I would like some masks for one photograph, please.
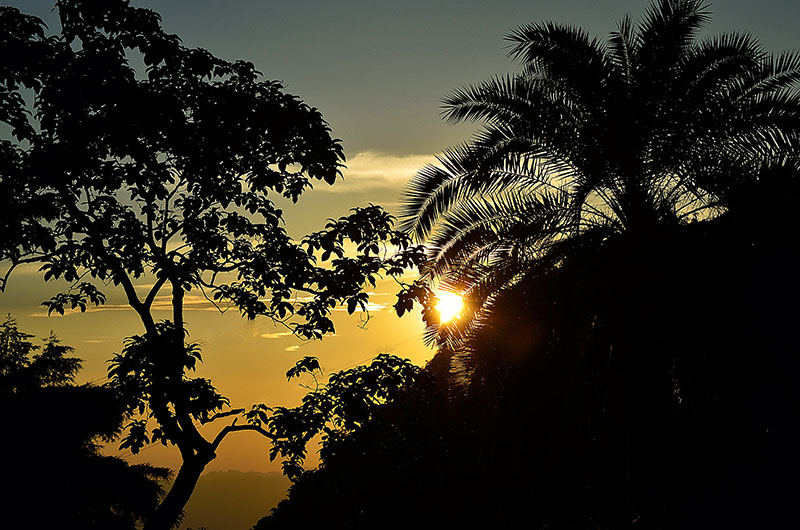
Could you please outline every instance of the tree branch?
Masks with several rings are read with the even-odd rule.
[[[153,286],[148,293],[142,305],[149,311],[160,289],[164,284],[167,280],[167,276],[163,276],[158,278]]]
[[[229,411],[218,413],[213,415],[206,420],[201,422],[202,424],[206,424],[217,420],[222,418],[227,417],[234,415],[238,415],[245,412],[246,409],[242,408],[234,409]]]
[[[211,444],[212,448],[215,452],[225,437],[232,432],[241,431],[254,431],[271,440],[277,440],[279,437],[267,431],[259,426],[247,424],[248,425],[239,425],[231,424],[222,429],[216,436]]]
[[[44,254],[42,256],[33,258],[27,258],[12,260],[9,268],[0,280],[0,292],[4,292],[6,286],[11,273],[15,270],[17,266],[24,264],[42,262],[50,255]]]
[[[196,452],[209,449],[213,452],[214,448],[199,432],[188,414],[179,412],[176,411],[176,419],[182,430],[184,435],[188,437],[188,439]]]
[[[138,314],[148,334],[157,334],[155,323],[148,307],[144,306],[137,296],[135,288],[131,280],[124,271],[120,265],[116,266],[115,277],[122,286],[126,294],[129,304]]]
[[[176,331],[182,334],[184,322],[183,319],[183,302],[185,293],[181,285],[173,280],[171,281],[172,287],[172,297],[173,317],[173,321]]]

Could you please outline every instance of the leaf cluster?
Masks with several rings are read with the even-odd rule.
[[[205,50],[188,48],[161,28],[159,16],[151,10],[132,7],[127,0],[116,0],[103,4],[86,0],[58,1],[61,33],[46,37],[44,23],[7,6],[0,10],[5,46],[26,60],[4,63],[0,121],[12,124],[24,117],[30,132],[3,139],[0,161],[0,191],[4,239],[0,248],[0,258],[10,265],[0,283],[2,290],[12,270],[23,263],[38,263],[45,280],[66,280],[71,286],[44,303],[50,313],[105,303],[101,284],[121,287],[151,333],[155,324],[149,314],[155,299],[166,284],[183,291],[198,290],[222,311],[233,307],[249,318],[264,316],[287,324],[301,337],[318,338],[334,330],[329,311],[341,303],[350,312],[367,309],[368,296],[361,290],[386,274],[395,276],[420,263],[425,253],[393,228],[394,218],[375,205],[357,209],[297,243],[285,231],[282,212],[274,203],[275,195],[295,200],[317,180],[332,185],[343,167],[344,153],[319,111],[284,91],[278,82],[264,80],[250,62],[221,60]],[[155,282],[142,298],[133,285],[146,274]],[[346,251],[350,241],[355,245],[355,256]]]
[[[41,24],[9,7],[2,10],[12,43],[30,55],[38,45],[46,50],[36,68],[22,73],[8,66],[8,102],[0,119],[9,122],[17,110],[27,116],[35,133],[2,143],[11,158],[0,169],[0,189],[11,210],[3,219],[5,239],[0,256],[14,267],[27,262],[39,262],[45,280],[65,279],[71,286],[45,303],[49,313],[103,304],[106,298],[94,282],[123,287],[132,307],[143,316],[166,282],[185,291],[198,289],[222,310],[235,308],[248,318],[266,316],[282,323],[297,317],[291,328],[300,336],[316,339],[334,330],[330,310],[343,303],[349,312],[366,309],[368,298],[361,290],[385,274],[397,275],[422,261],[423,249],[411,247],[407,237],[393,229],[394,218],[377,206],[360,207],[298,243],[283,228],[283,213],[272,201],[275,194],[295,200],[318,179],[332,185],[345,161],[342,147],[318,111],[285,92],[278,82],[262,80],[251,63],[222,61],[204,50],[184,48],[178,38],[162,31],[157,13],[117,0],[102,8],[90,1],[75,1],[58,3],[62,34],[44,38]],[[147,273],[157,281],[143,300],[138,297],[133,282]],[[19,108],[23,82],[34,98],[31,111]],[[138,72],[132,58],[140,56],[147,70]],[[355,257],[345,250],[347,240],[355,244]],[[389,250],[401,250],[398,256],[387,256]]]
[[[0,394],[4,395],[30,391],[41,388],[65,386],[74,382],[74,378],[83,363],[79,358],[68,356],[75,350],[71,347],[61,344],[58,338],[52,333],[44,342],[42,347],[29,341],[33,336],[19,330],[16,322],[9,314],[0,327]]]
[[[126,339],[124,348],[111,359],[108,371],[109,385],[122,399],[127,413],[130,417],[139,416],[126,426],[127,432],[120,445],[123,449],[127,448],[137,454],[145,444],[159,442],[164,445],[182,440],[186,426],[181,425],[180,417],[186,415],[202,423],[229,404],[229,400],[218,392],[209,379],[188,377],[186,372],[195,370],[197,363],[202,360],[199,346],[194,343],[185,343],[183,334],[176,333],[173,324],[167,320],[157,324],[158,335],[133,336]],[[148,419],[154,419],[158,426],[148,431]]]
[[[356,367],[332,374],[327,383],[310,392],[304,397],[301,405],[293,408],[278,407],[274,409],[267,424],[271,433],[275,436],[270,453],[270,460],[282,456],[282,469],[287,476],[295,480],[303,471],[303,463],[306,457],[308,443],[317,435],[322,436],[320,453],[324,460],[335,448],[337,443],[366,424],[381,406],[395,399],[419,379],[420,369],[409,361],[387,354],[381,354],[368,365]],[[286,373],[288,378],[296,377],[303,373],[313,373],[319,370],[318,360],[307,356]]]

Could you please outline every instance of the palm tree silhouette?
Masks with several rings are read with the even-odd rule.
[[[710,17],[698,0],[661,0],[651,5],[638,25],[626,16],[604,43],[580,29],[550,22],[525,25],[508,34],[510,56],[522,63],[523,72],[460,88],[443,99],[444,117],[450,122],[477,121],[483,125],[473,139],[438,156],[439,165],[425,166],[412,180],[404,193],[403,227],[430,247],[431,260],[424,279],[441,282],[468,295],[473,318],[462,319],[458,326],[441,326],[439,340],[461,336],[502,291],[514,285],[523,275],[550,269],[581,246],[595,244],[622,232],[643,237],[658,229],[710,218],[741,204],[742,190],[758,183],[758,167],[796,165],[800,128],[800,99],[794,88],[800,77],[800,55],[792,52],[773,57],[749,34],[734,33],[698,40],[698,33]]]

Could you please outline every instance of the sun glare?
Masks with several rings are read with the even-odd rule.
[[[437,301],[436,308],[440,316],[440,323],[444,324],[453,320],[459,319],[464,305],[462,296],[451,292],[439,292],[437,295]]]

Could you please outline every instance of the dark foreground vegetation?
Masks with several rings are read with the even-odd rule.
[[[792,269],[798,253],[786,240],[791,234],[764,228],[785,226],[787,209],[777,215],[729,216],[648,236],[647,240],[623,239],[580,252],[543,277],[527,277],[499,300],[489,322],[469,341],[472,375],[468,380],[454,373],[455,360],[464,356],[442,350],[427,369],[439,382],[438,390],[425,385],[385,409],[379,419],[338,447],[320,469],[304,474],[277,509],[255,528],[291,528],[301,521],[334,523],[348,528],[401,527],[416,524],[475,527],[550,528],[777,528],[792,518],[797,493],[800,393],[794,380],[800,363],[794,343],[798,283]]]
[[[522,72],[458,90],[444,100],[448,120],[481,122],[478,134],[415,175],[404,196],[403,233],[394,229],[392,216],[376,206],[358,209],[297,242],[287,234],[275,195],[295,201],[314,184],[336,183],[345,153],[320,113],[261,76],[251,63],[223,61],[164,32],[157,14],[120,0],[59,0],[60,33],[48,35],[41,20],[0,7],[0,52],[13,59],[0,63],[0,118],[10,132],[0,139],[1,291],[19,266],[37,265],[45,280],[65,280],[67,288],[44,303],[51,313],[105,304],[104,288],[119,288],[143,325],[111,359],[107,387],[72,386],[79,363],[52,338],[38,351],[10,320],[2,328],[0,403],[10,425],[0,449],[14,458],[12,504],[31,527],[168,529],[177,525],[199,478],[228,436],[243,431],[258,432],[293,483],[289,497],[255,528],[506,527],[598,529],[771,528],[789,520],[797,497],[799,395],[792,381],[799,367],[793,339],[797,295],[795,218],[800,162],[800,54],[769,55],[752,36],[734,34],[697,40],[709,14],[695,0],[659,0],[637,24],[626,18],[605,42],[572,27],[549,23],[524,25],[508,37]],[[396,309],[401,316],[418,301],[439,351],[425,371],[386,354],[316,385],[297,408],[234,408],[210,380],[192,375],[201,358],[199,345],[187,342],[184,307],[187,292],[203,292],[212,304],[285,325],[300,337],[315,339],[334,332],[331,310],[365,308],[378,277],[397,276],[418,265],[421,279],[403,287]],[[165,496],[154,480],[165,472],[100,456],[98,442],[122,434],[122,447],[135,451],[155,442],[176,447],[182,462]],[[458,323],[438,325],[434,320],[432,288],[436,283],[465,294],[469,309]],[[320,434],[322,466],[303,471],[308,443]],[[286,376],[314,376],[320,367],[314,358],[303,358]],[[171,300],[170,320],[156,321],[153,303],[163,295]],[[200,426],[213,422],[220,426],[212,438],[202,436]]]
[[[74,384],[74,378],[81,364],[80,358],[71,357],[72,347],[61,344],[53,334],[41,344],[31,343],[32,336],[19,330],[14,320],[9,317],[0,327],[0,407],[6,427],[0,441],[0,450],[4,456],[3,475],[7,487],[3,495],[3,526],[9,528],[67,528],[101,530],[133,530],[154,512],[163,493],[159,480],[169,477],[169,470],[146,465],[128,465],[123,459],[104,455],[100,451],[101,443],[113,439],[121,433],[125,417],[123,404],[110,389],[98,386]]]
[[[638,24],[626,18],[605,42],[592,38],[579,29],[552,23],[524,25],[509,36],[511,55],[522,64],[522,73],[459,89],[444,100],[444,115],[453,122],[478,121],[482,126],[472,140],[441,155],[438,165],[426,167],[411,181],[406,194],[405,227],[428,245],[429,259],[419,283],[402,294],[426,301],[426,286],[435,281],[466,295],[471,307],[461,322],[428,329],[441,348],[427,370],[431,380],[385,408],[378,418],[331,450],[320,469],[302,475],[284,502],[255,526],[258,530],[317,523],[352,528],[388,527],[621,529],[782,528],[793,518],[797,495],[800,394],[794,381],[799,362],[794,341],[798,289],[793,211],[798,197],[800,130],[800,56],[791,53],[773,57],[750,35],[734,34],[700,40],[697,35],[710,16],[699,1],[663,0],[653,3]]]
[[[144,519],[146,530],[165,530],[178,525],[198,480],[227,437],[245,431],[262,435],[266,448],[281,445],[271,455],[298,454],[307,433],[292,430],[281,410],[263,404],[234,408],[209,379],[192,374],[202,359],[200,345],[188,342],[184,311],[187,293],[200,294],[218,310],[236,309],[249,319],[264,318],[304,339],[317,339],[334,332],[332,310],[341,305],[350,313],[368,308],[369,291],[381,277],[399,275],[422,259],[423,249],[409,246],[410,237],[393,229],[393,217],[376,205],[359,208],[298,241],[288,234],[276,196],[295,202],[312,186],[335,184],[344,166],[344,150],[319,111],[283,89],[280,82],[265,80],[251,62],[221,60],[205,50],[185,47],[178,36],[165,32],[157,12],[132,6],[127,0],[56,0],[59,27],[47,28],[42,19],[0,5],[0,158],[0,292],[14,279],[17,267],[35,266],[46,281],[59,281],[62,290],[44,303],[50,314],[105,304],[107,289],[117,289],[141,324],[140,334],[130,336],[110,361],[107,391],[116,397],[124,427],[120,447],[136,453],[152,442],[174,447],[182,460],[168,491]],[[158,320],[155,304],[162,296],[170,300],[169,320]],[[203,434],[200,426],[216,421],[214,435]],[[387,248],[404,249],[397,256]]]

